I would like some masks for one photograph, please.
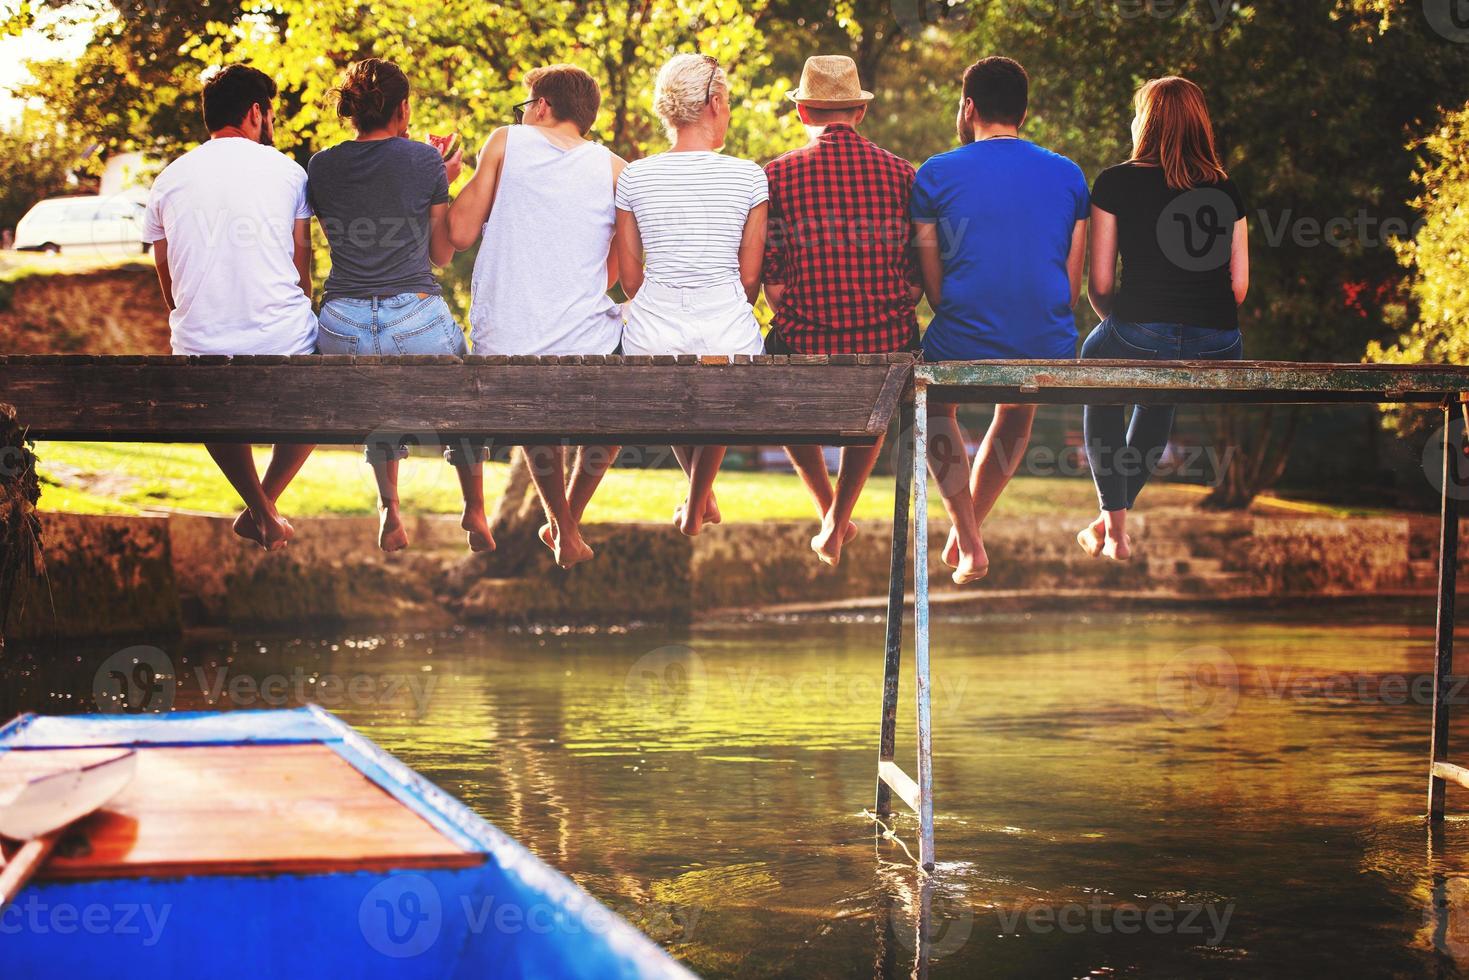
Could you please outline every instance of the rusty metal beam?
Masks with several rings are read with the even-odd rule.
[[[1290,362],[1153,362],[1089,360],[1085,361],[1035,361],[953,362],[917,365],[914,377],[925,382],[933,399],[950,402],[1076,404],[1179,404],[1244,403],[1267,404],[1444,402],[1469,390],[1469,367],[1435,365],[1321,364]]]

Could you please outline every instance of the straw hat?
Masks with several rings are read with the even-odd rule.
[[[799,88],[787,93],[787,98],[794,102],[816,108],[842,109],[863,106],[874,99],[874,95],[861,88],[857,66],[852,58],[845,56],[812,56],[805,62]]]

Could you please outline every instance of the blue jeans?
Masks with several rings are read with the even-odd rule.
[[[1176,411],[1172,405],[1136,405],[1128,426],[1125,405],[1087,405],[1084,411],[1084,434],[1087,456],[1103,511],[1130,510],[1165,453]],[[1244,349],[1239,329],[1219,330],[1181,324],[1120,322],[1108,317],[1089,336],[1082,346],[1083,359],[1170,360],[1239,360]]]
[[[334,298],[324,303],[319,316],[318,353],[367,356],[430,355],[465,355],[468,351],[465,335],[441,295],[405,293],[389,297],[359,298]],[[370,439],[365,449],[368,462],[405,458],[409,453],[404,441],[419,441],[406,433]],[[488,447],[479,440],[460,440],[459,444],[445,448],[445,457],[451,464],[458,465],[488,458]]]

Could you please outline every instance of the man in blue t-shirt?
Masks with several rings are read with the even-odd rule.
[[[1075,359],[1078,340],[1072,310],[1079,297],[1085,253],[1089,202],[1087,181],[1077,164],[1018,136],[1028,110],[1028,77],[1022,66],[1009,58],[989,57],[966,69],[957,126],[962,146],[928,160],[918,171],[911,202],[924,288],[935,314],[922,341],[928,361],[1007,359]],[[979,528],[1015,472],[1028,445],[1035,407],[1000,404],[970,473],[965,444],[951,404],[933,404],[931,412],[930,463],[955,526],[943,554],[958,585],[979,580],[989,568]]]

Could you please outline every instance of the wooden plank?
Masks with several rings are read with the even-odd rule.
[[[1469,788],[1469,769],[1448,762],[1438,761],[1432,764],[1432,776],[1437,779],[1454,783],[1459,786]]]
[[[879,765],[879,777],[896,795],[916,813],[920,811],[920,800],[918,784],[901,769],[894,761],[881,761]]]
[[[599,444],[609,440],[655,444],[675,439],[693,444],[871,444],[888,426],[906,378],[905,369],[888,365],[812,368],[777,364],[656,366],[648,362],[616,365],[423,363],[392,358],[302,366],[261,366],[242,358],[221,366],[180,361],[167,365],[118,365],[105,357],[94,364],[67,366],[24,360],[0,366],[0,386],[35,438],[167,442],[255,442],[296,441],[354,445],[376,432],[395,431],[443,438],[488,437],[505,445],[560,441]]]
[[[136,780],[114,801],[80,827],[89,847],[83,854],[54,856],[40,876],[53,879],[382,870],[401,867],[452,868],[479,865],[485,856],[459,848],[424,819],[377,786],[327,746],[321,744],[140,747]],[[111,748],[11,751],[0,756],[0,797],[20,781],[116,753]]]
[[[1251,361],[1229,362],[1153,362],[1092,360],[1059,361],[953,362],[917,365],[914,381],[927,385],[936,399],[945,401],[1068,404],[1148,403],[1169,404],[1248,403],[1350,403],[1437,402],[1469,390],[1469,368],[1438,365],[1323,364]]]

